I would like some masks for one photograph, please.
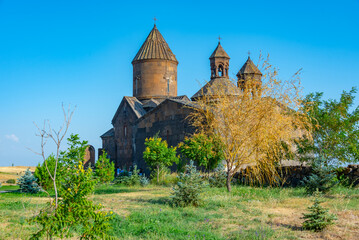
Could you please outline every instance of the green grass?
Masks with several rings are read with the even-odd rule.
[[[118,239],[316,239],[321,238],[320,234],[301,230],[301,216],[311,204],[311,197],[306,195],[303,188],[264,188],[244,186],[234,186],[232,192],[228,193],[225,188],[206,188],[202,196],[202,201],[199,207],[190,207],[180,208],[172,207],[170,200],[171,187],[152,186],[142,187],[127,187],[116,185],[102,185],[97,187],[92,197],[95,202],[103,204],[105,211],[114,211],[114,218],[111,222],[113,229],[109,234]],[[29,224],[27,220],[39,212],[45,205],[48,200],[45,193],[30,195],[14,192],[0,194],[0,239],[26,239],[37,230],[37,226]],[[329,228],[325,233],[328,238],[335,239],[355,239],[358,230],[355,219],[359,219],[359,189],[346,188],[338,186],[329,194],[324,196],[325,206],[338,215],[338,221],[336,225]]]
[[[0,191],[14,191],[19,189],[19,186],[17,185],[4,185],[0,187]]]

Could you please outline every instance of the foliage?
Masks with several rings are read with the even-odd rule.
[[[137,165],[134,165],[133,170],[129,172],[128,171],[129,175],[128,176],[124,176],[121,182],[127,186],[132,186],[139,185],[140,183],[139,169],[137,169]]]
[[[36,181],[37,180],[28,168],[25,172],[25,174],[19,178],[18,179],[17,184],[18,184],[20,188],[20,192],[27,193],[38,193],[40,190],[40,188]]]
[[[53,182],[48,172],[49,169],[50,173],[54,173],[56,163],[56,159],[54,155],[50,155],[42,164],[39,163],[35,170],[34,176],[38,179],[37,180],[38,184],[45,190],[49,190],[54,188]],[[58,175],[56,181],[57,186],[59,181],[62,175],[60,172],[62,171],[62,165],[58,163],[57,169]],[[47,167],[46,169],[46,165],[47,163]]]
[[[197,171],[195,166],[192,160],[191,160],[189,165],[186,165],[185,172],[179,175],[177,185],[173,188],[172,197],[171,195],[173,205],[183,207],[191,205],[198,206],[200,202],[200,195],[203,190],[204,184],[199,172]]]
[[[95,176],[101,184],[102,183],[106,183],[110,182],[114,180],[115,168],[114,163],[109,161],[111,160],[108,157],[107,159],[107,154],[104,150],[103,153],[99,158],[95,165]]]
[[[16,182],[16,180],[14,179],[10,179],[6,180],[6,183],[11,184],[15,184]]]
[[[302,107],[303,111],[307,112],[310,118],[313,132],[313,139],[312,140],[305,138],[298,141],[298,155],[300,160],[305,161],[310,161],[314,158],[319,158],[324,159],[332,164],[359,162],[359,105],[352,112],[355,96],[353,95],[357,92],[356,88],[352,88],[349,92],[343,91],[339,101],[331,99],[327,100],[322,99],[324,93],[312,93],[306,96],[306,97],[303,101]]]
[[[114,182],[117,184],[123,184],[127,186],[132,186],[139,185],[140,183],[141,178],[139,174],[139,169],[137,169],[137,165],[134,165],[132,171],[125,171],[121,172],[119,176],[117,176]]]
[[[140,185],[142,186],[146,186],[150,184],[150,180],[143,174],[140,178]]]
[[[319,192],[316,192],[312,207],[308,207],[309,213],[305,214],[303,214],[303,219],[306,219],[303,223],[303,229],[317,231],[321,231],[329,225],[332,225],[336,219],[335,215],[331,214],[328,213],[328,209],[325,208],[320,205],[323,201],[319,200]]]
[[[74,231],[78,231],[80,235],[81,239],[101,239],[108,238],[107,232],[110,230],[109,222],[113,214],[101,211],[102,207],[101,204],[95,204],[87,198],[93,192],[97,181],[93,177],[92,168],[85,170],[83,164],[87,142],[79,139],[78,135],[72,135],[68,140],[70,146],[68,150],[61,153],[61,158],[66,168],[66,174],[60,184],[59,189],[60,198],[57,207],[54,202],[48,204],[45,208],[40,211],[39,215],[35,216],[31,221],[40,225],[41,229],[37,233],[33,234],[32,239],[37,239],[45,234],[49,238],[55,237],[68,238],[72,236]]]
[[[263,83],[255,79],[247,78],[243,88],[238,88],[236,82],[226,79],[217,84],[207,85],[206,93],[195,102],[195,106],[190,106],[193,110],[190,117],[193,126],[208,135],[216,135],[222,144],[224,157],[226,164],[227,177],[226,184],[229,192],[231,188],[231,181],[234,174],[243,166],[251,166],[252,177],[251,181],[262,182],[266,179],[273,183],[277,181],[279,176],[276,170],[276,163],[280,160],[288,146],[294,145],[295,140],[304,134],[310,140],[310,127],[306,114],[296,110],[300,107],[301,102],[298,72],[292,79],[285,81],[278,79],[277,70],[270,65],[267,60],[264,65]]]
[[[222,147],[221,143],[216,136],[209,136],[203,133],[197,133],[190,138],[186,137],[183,142],[179,144],[179,149],[182,154],[189,159],[192,160],[198,164],[198,166],[204,166],[208,171],[213,169],[217,167],[220,161],[223,160],[223,156]]]
[[[216,187],[221,188],[219,187],[224,187],[226,186],[226,182],[227,176],[224,165],[223,164],[219,164],[217,168],[214,171],[212,175],[209,179],[209,185],[212,187]]]
[[[160,169],[161,167],[165,167],[172,166],[174,162],[175,163],[178,163],[178,158],[176,155],[176,147],[168,147],[168,145],[166,141],[156,136],[155,136],[151,138],[146,138],[145,143],[146,148],[143,154],[143,157],[146,163],[151,166],[152,170],[156,170],[157,172],[157,184],[159,184],[160,176]]]
[[[337,184],[336,177],[333,167],[330,166],[326,164],[324,160],[319,159],[315,159],[312,164],[312,173],[307,177],[303,179],[303,183],[308,194],[312,194],[316,191],[318,190],[320,192],[324,193],[328,192],[331,188]]]

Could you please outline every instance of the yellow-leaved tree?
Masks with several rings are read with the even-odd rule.
[[[246,166],[250,173],[250,181],[262,183],[266,181],[270,183],[275,183],[279,176],[276,170],[276,163],[283,159],[288,151],[294,150],[294,142],[304,135],[310,138],[310,130],[306,113],[300,111],[301,96],[300,80],[298,71],[290,80],[282,81],[278,79],[277,70],[269,64],[267,59],[263,64],[264,73],[261,79],[253,75],[249,75],[236,82],[227,78],[213,79],[202,88],[202,92],[191,107],[193,111],[189,118],[198,131],[203,131],[210,135],[215,134],[223,144],[223,151],[227,174],[227,189],[231,192],[231,181],[235,173]]]

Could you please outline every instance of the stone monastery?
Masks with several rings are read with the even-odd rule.
[[[135,164],[141,169],[146,169],[146,165],[142,157],[145,147],[144,143],[146,138],[151,137],[158,133],[161,138],[167,141],[169,146],[175,146],[183,140],[185,136],[193,133],[195,129],[187,122],[186,118],[193,109],[186,107],[195,101],[205,94],[210,94],[205,90],[212,86],[227,80],[228,84],[233,84],[229,79],[228,72],[230,58],[219,42],[213,53],[210,57],[210,66],[211,74],[210,81],[201,89],[189,99],[186,95],[181,96],[177,96],[177,69],[178,61],[161,34],[155,24],[147,38],[132,61],[133,69],[133,96],[124,96],[117,110],[112,119],[112,123],[113,127],[101,136],[102,142],[102,149],[99,149],[99,155],[104,149],[108,154],[109,158],[115,163],[115,168],[127,168]],[[260,83],[262,74],[249,57],[237,75],[238,79],[237,86],[241,87],[245,82],[249,78],[258,80]]]

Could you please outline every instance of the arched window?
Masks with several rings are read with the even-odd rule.
[[[222,77],[223,75],[223,66],[221,65],[219,65],[218,70],[218,76]]]

